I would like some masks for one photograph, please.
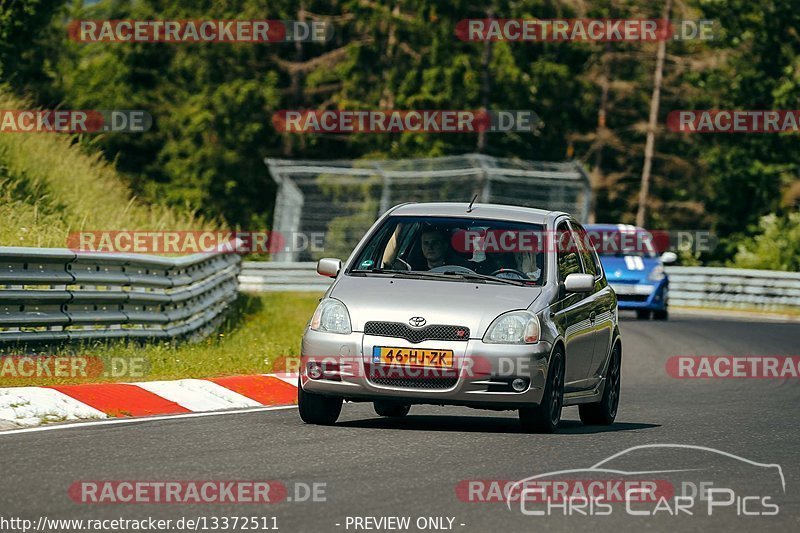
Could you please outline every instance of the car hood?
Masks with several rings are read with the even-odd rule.
[[[513,310],[527,309],[541,293],[541,287],[524,287],[491,283],[460,282],[382,277],[364,277],[342,276],[336,283],[329,296],[342,301],[349,310],[353,331],[363,331],[366,321],[387,321],[407,324],[411,317],[423,317],[428,325],[437,324],[465,326],[469,328],[471,338],[481,338],[493,319],[502,313]]]
[[[630,256],[602,256],[601,261],[609,283],[619,282],[628,283],[646,282],[650,273],[655,267],[661,264],[660,258],[654,258]]]

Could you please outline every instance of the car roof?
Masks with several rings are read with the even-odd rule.
[[[640,227],[627,224],[611,224],[605,223],[603,224],[583,224],[584,228],[588,230],[602,231],[606,232],[619,231],[631,232],[636,231],[646,231]]]
[[[562,215],[570,216],[563,212],[516,206],[477,203],[473,204],[472,209],[468,213],[469,203],[463,202],[438,202],[434,203],[410,203],[398,205],[391,211],[391,215],[404,216],[440,216],[505,220],[531,223],[544,224],[550,219],[554,219]]]

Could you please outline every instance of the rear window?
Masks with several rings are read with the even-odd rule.
[[[653,244],[653,237],[649,232],[639,229],[632,229],[628,231],[610,230],[603,230],[588,228],[587,234],[597,253],[601,256],[612,256],[621,257],[625,256],[654,257],[658,255]]]

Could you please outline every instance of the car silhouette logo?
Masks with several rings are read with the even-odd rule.
[[[764,469],[768,472],[774,472],[778,476],[783,494],[787,493],[784,474],[781,465],[761,463],[714,448],[687,444],[654,443],[634,446],[612,455],[590,467],[553,471],[528,477],[515,482],[506,489],[506,507],[511,510],[514,491],[526,498],[533,491],[525,487],[526,483],[536,482],[538,480],[546,480],[553,477],[566,474],[575,475],[583,473],[595,473],[601,476],[606,475],[621,476],[619,477],[653,474],[686,473],[700,470],[696,468],[673,468],[665,469],[659,466],[652,469],[643,468],[639,464],[634,470],[624,470],[615,464],[615,460],[640,450],[660,450],[667,449],[674,450],[679,449],[706,452],[718,457],[726,457],[740,463]]]
[[[422,317],[413,317],[409,319],[408,323],[413,327],[421,327],[425,325],[427,320]]]

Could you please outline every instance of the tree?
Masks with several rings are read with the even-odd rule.
[[[744,239],[739,245],[737,252],[732,263],[735,267],[796,272],[800,271],[800,212],[794,212],[784,216],[779,216],[775,214],[766,215],[760,219],[758,226],[758,232],[755,236]]]
[[[636,218],[636,225],[644,228],[649,190],[651,169],[654,152],[656,128],[658,117],[661,90],[663,81],[664,60],[666,52],[666,34],[658,42],[656,65],[653,86],[653,91],[650,103],[650,109],[645,149],[638,208]],[[665,0],[663,16],[661,20],[666,22],[670,19],[672,0]]]
[[[0,2],[0,79],[15,86],[21,92],[32,92],[37,94],[41,100],[50,101],[59,97],[54,78],[54,58],[58,57],[58,45],[63,36],[55,37],[53,22],[59,20],[64,12],[65,0],[14,0]]]

